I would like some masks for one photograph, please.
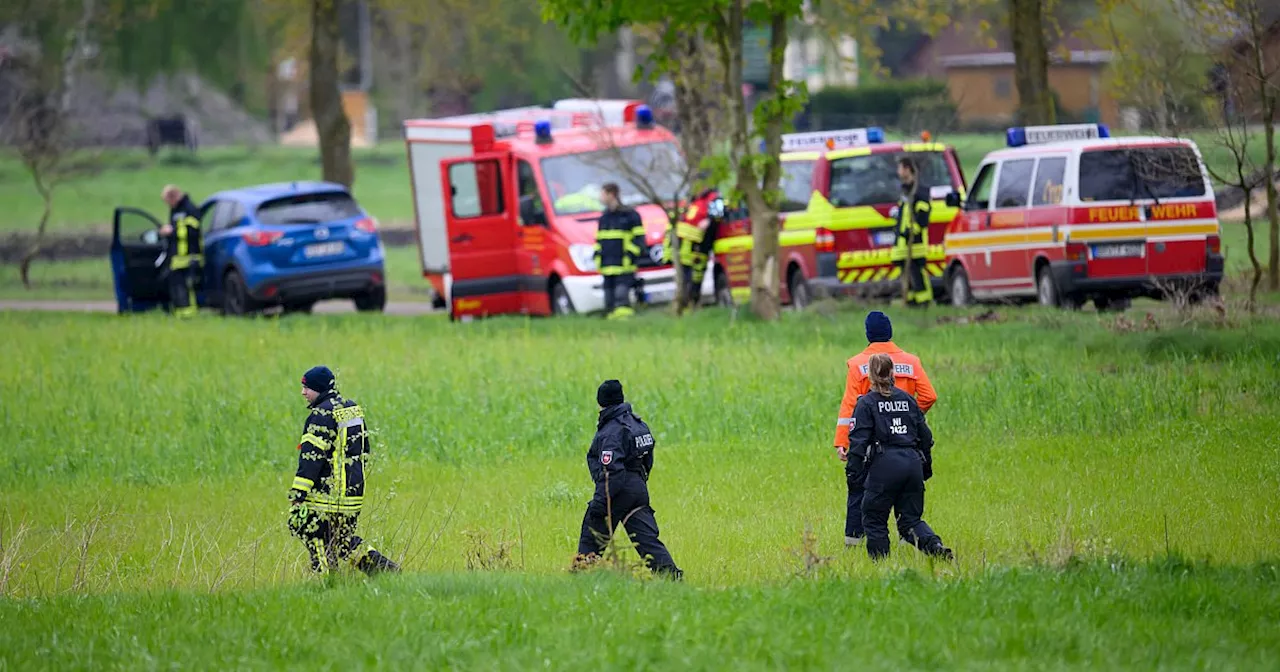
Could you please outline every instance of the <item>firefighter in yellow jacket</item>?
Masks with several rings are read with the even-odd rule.
[[[932,205],[928,188],[920,184],[918,167],[911,157],[904,156],[898,159],[898,174],[901,182],[902,192],[897,209],[897,221],[895,246],[891,254],[894,261],[901,264],[905,299],[908,306],[925,306],[933,301],[933,293],[930,279],[926,269],[929,242],[928,233]]]
[[[167,265],[166,270],[171,310],[176,316],[185,318],[194,315],[197,311],[196,289],[202,269],[202,243],[200,223],[200,212],[185,192],[173,185],[167,185],[162,191],[162,198],[171,209],[168,223],[161,227],[159,232],[166,240]]]

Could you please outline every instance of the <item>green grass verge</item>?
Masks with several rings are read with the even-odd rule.
[[[156,592],[0,602],[0,666],[28,670],[111,669],[485,669],[773,670],[782,669],[1168,669],[1261,670],[1280,664],[1280,573],[1274,565],[1217,570],[1174,561],[1131,567],[1121,563],[984,572],[965,580],[934,579],[918,573],[889,573],[870,581],[804,580],[722,590],[630,581],[607,576],[560,578],[497,574],[389,577],[375,582],[344,582],[241,593]]]
[[[192,158],[180,152],[165,151],[153,159],[142,150],[109,150],[83,159],[84,168],[71,176],[58,190],[50,229],[56,233],[109,228],[112,208],[121,204],[158,212],[165,210],[158,193],[164,184],[175,183],[189,189],[199,200],[219,190],[267,182],[319,179],[321,173],[317,149],[267,146],[205,148]],[[387,142],[370,149],[354,149],[356,176],[355,193],[365,208],[387,226],[412,226],[413,204],[404,147],[400,142]],[[0,231],[33,229],[43,208],[28,176],[12,151],[0,151],[0,200],[6,207],[0,218]],[[936,139],[955,146],[971,180],[984,154],[1005,146],[1002,133],[983,134],[941,134]],[[1231,165],[1230,154],[1218,146],[1214,134],[1202,132],[1190,135],[1200,146],[1207,163],[1227,169]],[[1260,163],[1264,143],[1256,142],[1252,146]]]

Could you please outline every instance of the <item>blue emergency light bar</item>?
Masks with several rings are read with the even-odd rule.
[[[534,125],[535,140],[537,144],[548,144],[552,142],[552,129],[551,122],[547,120],[539,120]]]
[[[833,149],[883,143],[885,139],[884,130],[880,127],[867,127],[841,130],[786,134],[782,135],[782,151],[786,152]],[[764,152],[764,142],[761,140],[760,151]]]
[[[637,128],[644,129],[651,129],[654,125],[654,119],[652,111],[647,105],[639,105],[635,110],[635,121]]]
[[[1111,137],[1107,125],[1099,123],[1095,124],[1070,124],[1018,127],[1007,128],[1006,139],[1008,147],[1019,147],[1028,145],[1075,140],[1085,140]]]

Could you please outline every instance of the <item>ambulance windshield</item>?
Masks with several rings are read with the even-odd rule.
[[[830,200],[835,207],[848,207],[897,203],[903,191],[897,174],[897,161],[901,153],[883,153],[834,159],[831,163]],[[942,152],[913,152],[905,154],[914,159],[919,169],[919,179],[926,189],[943,186],[949,188],[953,187],[950,171]]]
[[[604,207],[599,198],[601,185],[611,182],[618,184],[624,204],[632,207],[648,202],[648,198],[627,176],[636,173],[644,176],[646,182],[660,195],[671,199],[682,186],[684,169],[683,157],[673,142],[661,142],[636,145],[546,158],[541,161],[542,172],[552,199],[555,214],[568,215],[602,211]],[[630,169],[619,168],[620,163],[625,164]]]
[[[1190,147],[1159,147],[1083,152],[1080,159],[1080,200],[1086,202],[1129,201],[1140,199],[1159,199],[1204,196],[1205,184],[1199,161]]]

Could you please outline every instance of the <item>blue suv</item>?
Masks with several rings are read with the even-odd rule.
[[[382,311],[386,302],[384,253],[374,221],[342,185],[322,182],[297,182],[255,186],[215,193],[200,206],[204,251],[203,270],[197,290],[198,305],[219,308],[225,314],[243,316],[269,306],[281,306],[287,311],[307,312],[318,300],[351,298],[359,311]],[[111,258],[119,312],[139,312],[167,305],[168,297],[163,275],[165,245],[157,232],[163,221],[139,209],[121,207],[114,210]]]

